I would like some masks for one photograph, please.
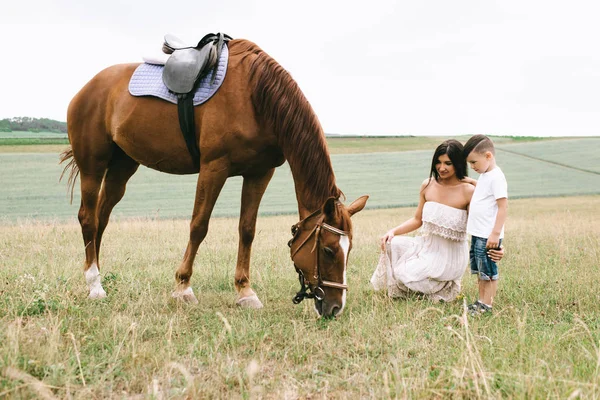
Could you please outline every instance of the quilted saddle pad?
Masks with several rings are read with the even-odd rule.
[[[152,64],[146,62],[139,65],[134,72],[129,83],[129,92],[134,96],[154,96],[168,101],[177,105],[177,97],[167,89],[162,80],[162,74],[164,65]],[[194,106],[200,105],[212,97],[220,87],[225,77],[228,63],[228,47],[224,45],[218,62],[218,66],[216,72],[216,77],[211,85],[212,76],[215,72],[213,71],[202,78],[194,94],[193,103]]]

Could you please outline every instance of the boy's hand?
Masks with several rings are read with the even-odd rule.
[[[486,248],[489,249],[497,249],[499,246],[499,237],[500,235],[495,233],[491,233],[487,240],[486,244]]]

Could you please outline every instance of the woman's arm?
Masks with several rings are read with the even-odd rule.
[[[425,202],[425,190],[429,182],[429,179],[426,179],[422,184],[420,189],[419,202],[417,209],[414,216],[410,219],[395,227],[391,229],[387,232],[381,237],[381,247],[384,251],[386,243],[390,242],[393,237],[397,235],[401,235],[406,234],[412,232],[416,230],[422,226],[422,212]]]
[[[499,262],[504,256],[504,248],[502,247],[501,246],[500,250],[492,249],[487,249],[487,253],[490,258],[495,262]]]

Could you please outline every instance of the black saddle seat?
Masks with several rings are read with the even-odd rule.
[[[219,60],[224,44],[233,38],[228,35],[221,33],[214,34],[210,33],[203,37],[195,47],[186,44],[178,38],[171,34],[164,35],[163,53],[171,54],[164,67],[162,77],[165,86],[177,96],[178,113],[180,126],[188,149],[195,165],[199,166],[200,155],[195,132],[195,125],[193,103],[194,92],[202,77],[213,71],[211,85],[216,76]]]
[[[163,47],[163,52],[171,55],[165,65],[163,72],[163,81],[168,89],[172,92],[178,94],[186,94],[191,92],[202,77],[217,68],[218,60],[221,53],[223,44],[232,39],[228,35],[220,33],[216,34],[206,34],[195,47],[186,44],[174,35],[170,34],[165,35]],[[213,74],[213,81],[215,77]]]

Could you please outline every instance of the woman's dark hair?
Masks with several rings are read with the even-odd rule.
[[[455,169],[455,173],[459,181],[468,175],[467,164],[466,159],[463,153],[463,145],[458,141],[453,139],[449,139],[440,144],[436,149],[433,156],[432,161],[430,174],[430,178],[434,177],[436,181],[439,181],[439,176],[436,165],[440,156],[446,154],[450,159]]]

